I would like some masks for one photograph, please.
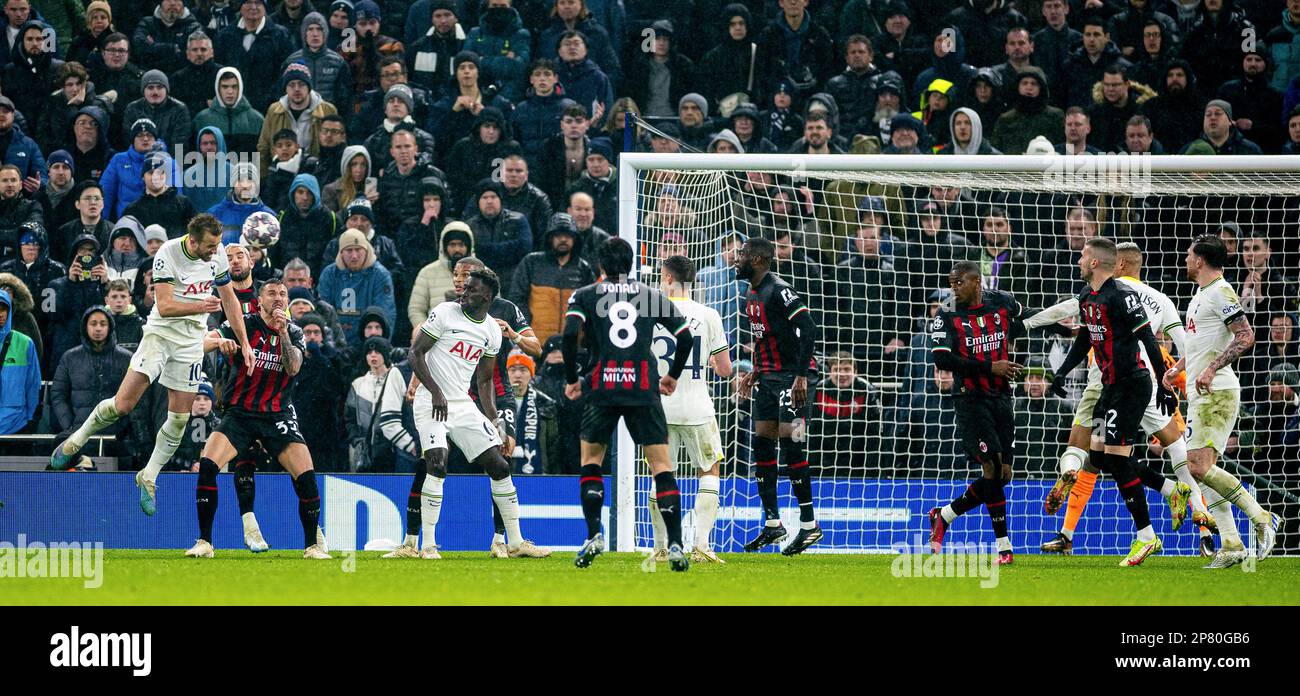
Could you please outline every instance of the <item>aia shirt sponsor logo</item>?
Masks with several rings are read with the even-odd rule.
[[[452,347],[449,351],[451,355],[459,357],[469,362],[477,362],[483,354],[484,349],[473,345],[464,341],[457,341],[456,345]]]
[[[203,281],[196,283],[191,283],[187,285],[184,294],[188,295],[203,294],[210,294],[212,286],[212,281]]]

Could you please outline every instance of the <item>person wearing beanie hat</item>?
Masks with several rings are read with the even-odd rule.
[[[602,136],[591,139],[588,145],[588,157],[595,156],[602,157],[610,164],[614,164],[613,146],[611,140],[607,137]]]
[[[682,132],[682,138],[683,142],[696,150],[704,150],[708,144],[713,132],[712,124],[708,117],[709,113],[708,103],[703,96],[697,93],[690,93],[682,96],[678,103],[678,118]]]
[[[527,220],[522,214],[506,208],[504,204],[505,192],[501,183],[485,177],[471,192],[477,201],[477,212],[469,216],[466,221],[473,232],[476,255],[501,278],[503,293],[511,287],[515,268],[533,248],[534,236]]]
[[[382,85],[379,75],[384,66],[378,64],[389,58],[396,58],[404,61],[406,49],[400,40],[381,32],[383,14],[380,5],[371,0],[361,0],[355,3],[355,22],[356,40],[352,42],[345,41],[335,47],[347,61],[351,69],[356,90],[363,93],[378,87],[382,96],[388,85]]]
[[[133,32],[133,53],[137,64],[146,69],[158,69],[169,75],[177,72],[187,64],[186,53],[188,38],[193,32],[201,29],[201,24],[185,5],[184,0],[162,0],[154,10],[152,15],[142,18]]]
[[[43,212],[45,221],[50,229],[57,230],[78,216],[75,205],[76,197],[71,195],[76,188],[74,163],[72,157],[64,150],[55,150],[46,161],[46,183],[38,191],[35,197]]]
[[[265,212],[275,217],[277,213],[264,203],[260,197],[261,179],[256,165],[250,162],[241,162],[231,167],[230,180],[230,189],[225,199],[214,205],[207,211],[220,221],[223,229],[222,244],[242,244],[243,222],[256,212]]]
[[[409,47],[408,58],[411,64],[410,82],[440,96],[447,84],[451,82],[455,75],[454,57],[461,51],[466,34],[457,17],[459,11],[455,0],[437,0],[431,3],[426,0],[418,0],[405,17],[404,44]],[[420,4],[428,4],[428,10],[423,12],[418,11]]]
[[[286,59],[296,49],[294,33],[267,17],[268,8],[263,0],[246,0],[238,5],[238,21],[218,30],[214,40],[215,59],[222,65],[237,68],[246,79],[245,96],[252,107],[260,112],[265,112],[276,99],[283,83],[268,78],[285,63]]]
[[[533,386],[537,366],[532,357],[516,349],[506,358],[507,377],[513,399],[504,399],[504,405],[514,413],[516,442],[511,455],[512,470],[519,474],[533,474],[552,473],[546,458],[546,442],[552,438],[547,435],[555,429],[548,423],[554,419],[557,405],[553,399]],[[503,542],[494,541],[494,547],[498,544],[508,553]]]
[[[1251,155],[1263,154],[1261,148],[1254,142],[1246,138],[1234,124],[1232,105],[1221,99],[1214,99],[1207,103],[1204,110],[1202,135],[1183,149],[1182,154]],[[1211,152],[1205,152],[1207,144]]]
[[[260,158],[260,171],[264,174],[271,168],[273,161],[273,135],[282,129],[292,129],[297,135],[298,145],[313,157],[319,156],[320,134],[323,117],[339,113],[334,105],[324,100],[318,92],[313,89],[313,78],[309,67],[302,63],[289,63],[282,72],[281,81],[283,95],[268,108],[258,140],[257,146]]]
[[[395,83],[387,91],[384,98],[384,117],[379,126],[364,142],[365,149],[371,153],[374,169],[382,172],[393,160],[391,152],[392,136],[399,128],[407,130],[415,135],[417,152],[422,153],[433,153],[436,149],[436,142],[434,136],[417,125],[414,118],[415,101],[412,88],[404,83]]]
[[[145,240],[145,248],[151,257],[157,250],[149,248],[155,244],[159,246],[167,241],[167,233],[163,226],[158,224],[151,224],[143,228],[143,232]]]
[[[1004,87],[1012,95],[1011,110],[999,117],[989,138],[991,146],[1006,154],[1024,154],[1031,140],[1040,135],[1064,133],[1065,116],[1062,110],[1052,105],[1046,77],[1043,70],[1035,65],[1019,70],[1013,83]]]
[[[527,69],[532,59],[533,37],[525,27],[519,13],[509,2],[503,3],[490,1],[483,3],[479,16],[479,24],[467,32],[464,46],[482,57],[480,68],[490,80],[498,85],[502,96],[512,103],[522,100],[527,83]]]
[[[189,199],[183,195],[175,185],[179,179],[179,172],[173,160],[164,152],[154,152],[144,158],[139,171],[144,193],[123,210],[123,215],[132,215],[145,227],[156,223],[166,228],[168,239],[174,239],[185,234],[187,223],[198,213]]]
[[[361,472],[392,472],[395,465],[395,451],[393,447],[377,446],[386,440],[377,421],[386,392],[395,386],[397,374],[389,375],[392,365],[392,345],[386,339],[376,336],[358,344],[346,359],[350,363],[344,368],[357,377],[352,380],[345,401],[345,424],[348,442],[348,465],[351,470]]]
[[[314,312],[316,311],[315,298],[311,290],[306,287],[299,286],[289,289],[288,294],[289,299],[288,304],[288,309],[292,318],[302,327],[302,323],[300,320],[305,314]]]
[[[322,13],[310,10],[300,21],[282,22],[286,28],[297,33],[301,47],[289,55],[280,69],[282,74],[291,64],[298,63],[306,66],[311,75],[313,88],[324,101],[337,106],[352,106],[355,93],[351,68],[343,56],[328,45],[330,27]],[[286,13],[287,4],[282,4],[274,18]],[[306,3],[299,7],[299,12],[311,9]]]
[[[349,229],[340,236],[335,262],[322,269],[318,291],[318,297],[336,308],[348,345],[359,346],[362,341],[360,319],[364,309],[373,306],[380,307],[390,327],[396,325],[396,303],[392,276],[382,263],[378,263],[373,246],[365,233],[357,229]]]
[[[126,105],[123,112],[123,125],[131,124],[133,127],[140,119],[147,119],[155,125],[156,129],[155,137],[161,141],[166,148],[190,143],[192,117],[188,108],[184,103],[170,96],[170,80],[161,70],[153,69],[144,73],[139,82],[143,96]],[[136,132],[132,126],[132,135]]]
[[[93,0],[86,7],[84,15],[84,26],[77,28],[65,55],[67,62],[76,62],[84,66],[88,64],[88,59],[93,52],[104,50],[106,37],[115,32],[112,6],[106,0]],[[67,37],[67,33],[61,33],[56,30],[56,36]]]
[[[411,285],[410,299],[407,308],[408,319],[414,330],[413,339],[431,309],[441,303],[450,291],[454,290],[454,270],[458,261],[474,254],[474,237],[469,225],[460,221],[452,221],[443,225],[435,259],[421,267]]]
[[[582,245],[573,218],[567,213],[554,213],[547,224],[541,250],[528,254],[514,271],[511,285],[504,295],[521,309],[530,326],[541,341],[562,331],[565,311],[570,297],[576,289],[595,282],[598,273],[582,257]]]

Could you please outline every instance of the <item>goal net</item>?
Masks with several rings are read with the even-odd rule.
[[[1047,308],[1082,288],[1076,263],[1083,241],[1095,234],[1138,244],[1144,254],[1142,280],[1167,294],[1183,313],[1196,286],[1186,276],[1184,257],[1191,239],[1204,232],[1222,235],[1233,257],[1224,274],[1241,295],[1258,343],[1235,367],[1244,387],[1236,431],[1220,464],[1240,477],[1264,505],[1287,519],[1278,542],[1279,554],[1300,551],[1300,415],[1300,360],[1296,360],[1296,276],[1300,258],[1300,157],[1093,156],[1087,157],[627,154],[620,164],[620,234],[636,248],[642,281],[658,283],[660,261],[673,253],[689,256],[699,270],[692,297],[720,311],[740,370],[752,359],[743,301],[748,290],[729,267],[739,240],[757,234],[776,241],[775,271],[804,297],[819,328],[816,387],[806,431],[817,516],[826,537],[812,550],[823,552],[884,552],[925,548],[928,509],[950,502],[980,470],[959,449],[948,378],[932,366],[925,326],[946,294],[948,269],[959,259],[980,263],[987,286],[1011,292],[1027,308]],[[1042,500],[1054,481],[1086,375],[1086,365],[1069,376],[1066,401],[1049,394],[1045,377],[1063,361],[1072,340],[1037,330],[1016,343],[1013,357],[1030,369],[1013,389],[1017,425],[1013,481],[1007,488],[1010,535],[1016,551],[1034,551],[1059,530],[1064,514],[1045,515]],[[725,449],[720,509],[712,540],[715,550],[736,552],[764,523],[753,472],[751,405],[735,396],[733,379],[720,379],[706,365]],[[623,430],[617,463],[617,548],[649,550],[652,537],[648,467]],[[1075,553],[1126,553],[1135,530],[1112,481],[1102,476],[1074,534]],[[1173,533],[1163,499],[1149,490],[1152,515],[1167,553],[1196,554],[1199,534],[1191,523]],[[957,543],[992,543],[989,520],[981,507],[956,522],[947,539]],[[696,471],[679,464],[685,543],[693,543]],[[792,532],[798,527],[798,511],[783,468],[779,492],[784,525]],[[1145,462],[1172,478],[1169,461],[1154,447],[1140,453]],[[1235,515],[1245,540],[1250,526],[1240,510]]]

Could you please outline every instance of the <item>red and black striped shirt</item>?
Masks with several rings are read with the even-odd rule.
[[[224,395],[227,410],[236,409],[253,413],[277,413],[290,407],[292,395],[291,388],[294,378],[285,371],[285,348],[278,333],[269,328],[259,313],[248,313],[243,318],[249,342],[255,357],[255,365],[252,375],[248,375],[240,353],[235,354],[228,376]],[[302,330],[290,321],[287,330],[293,347],[306,351]],[[228,321],[223,323],[219,331],[224,338],[235,339],[234,333]]]
[[[800,333],[795,322],[797,316],[808,313],[808,307],[791,286],[775,274],[768,272],[757,287],[751,287],[747,299],[746,310],[754,343],[754,370],[759,373],[782,372],[804,375],[817,371],[815,361],[811,358],[806,366],[799,365],[800,343]]]
[[[981,303],[970,307],[941,307],[930,324],[931,354],[947,351],[961,359],[990,365],[994,362],[1010,359],[1010,345],[1024,330],[1021,318],[1024,310],[1020,303],[1007,293],[991,289],[984,291]],[[953,395],[1005,396],[1010,394],[1010,385],[1007,380],[992,374],[989,368],[957,370],[954,376]]]
[[[1111,277],[1097,290],[1086,289],[1079,294],[1080,315],[1087,331],[1105,385],[1115,384],[1135,374],[1146,372],[1147,368],[1142,359],[1138,331],[1150,322],[1140,296]]]

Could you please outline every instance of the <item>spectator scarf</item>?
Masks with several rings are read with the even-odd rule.
[[[515,420],[515,430],[516,444],[512,457],[513,471],[524,474],[543,474],[542,450],[540,445],[541,427],[541,417],[537,402],[536,392],[531,385],[518,405]]]

